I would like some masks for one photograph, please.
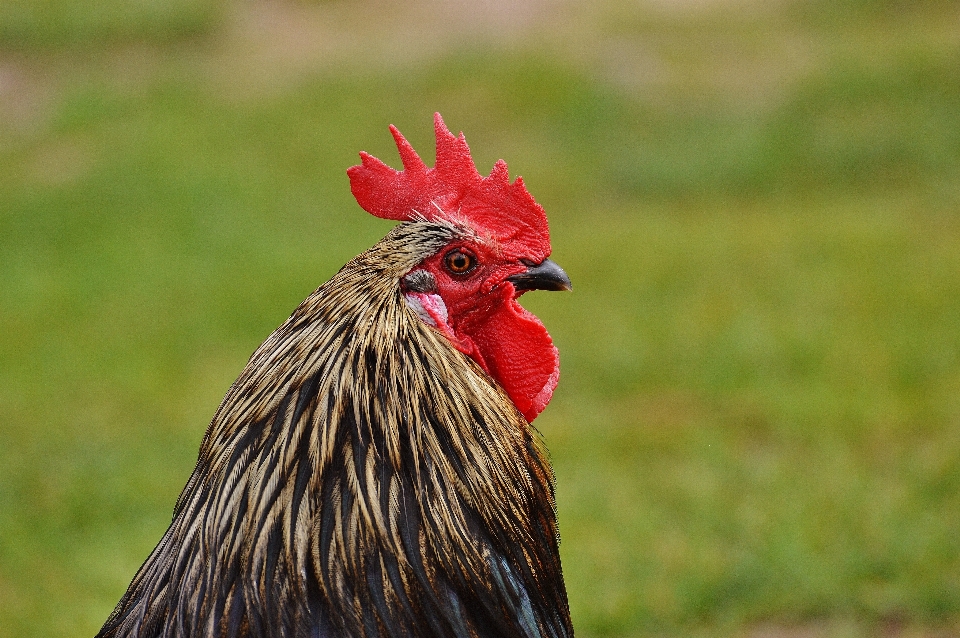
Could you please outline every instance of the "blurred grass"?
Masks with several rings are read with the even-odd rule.
[[[100,0],[93,2],[86,0],[5,0],[0,5],[0,49],[35,53],[66,48],[76,50],[101,48],[105,45],[121,43],[140,42],[175,44],[187,37],[208,33],[222,17],[225,4],[222,0]]]
[[[432,111],[466,132],[481,171],[503,156],[550,213],[556,258],[576,282],[575,295],[528,295],[523,301],[545,321],[561,350],[564,376],[551,406],[537,421],[555,457],[566,577],[580,636],[776,635],[795,626],[819,636],[947,635],[960,624],[960,89],[960,36],[954,2],[790,3],[775,11],[668,13],[609,5],[594,27],[620,45],[649,44],[668,71],[659,80],[634,84],[588,55],[558,55],[549,41],[490,51],[470,45],[396,69],[366,62],[306,75],[279,89],[234,96],[202,64],[223,37],[223,12],[212,3],[126,5],[128,17],[63,0],[0,8],[0,49],[43,58],[29,68],[50,85],[46,109],[0,127],[0,438],[0,637],[93,634],[168,524],[173,502],[192,468],[205,424],[248,355],[312,289],[390,228],[354,205],[344,172],[360,149],[395,158],[386,125],[393,122],[429,157]],[[801,61],[719,71],[727,54],[768,62],[786,40],[800,42]],[[147,56],[133,78],[116,58]],[[120,44],[145,40],[155,48],[126,50]],[[742,86],[767,83],[760,99]]]

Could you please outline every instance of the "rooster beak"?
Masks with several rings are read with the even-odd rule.
[[[517,292],[532,290],[565,291],[572,290],[572,284],[568,276],[560,266],[549,259],[545,259],[542,263],[529,266],[526,271],[505,278],[513,284]]]

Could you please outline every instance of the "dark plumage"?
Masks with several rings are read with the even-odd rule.
[[[539,437],[492,374],[415,311],[406,294],[431,294],[438,284],[431,273],[408,275],[450,245],[486,245],[492,241],[471,225],[438,217],[402,223],[322,285],[257,349],[219,407],[202,442],[198,464],[178,500],[170,528],[136,576],[98,636],[352,636],[494,636],[536,638],[573,636],[559,560],[552,473]]]

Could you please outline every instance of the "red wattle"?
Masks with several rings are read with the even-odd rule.
[[[526,310],[515,300],[511,298],[503,301],[484,324],[474,328],[469,335],[479,351],[491,375],[498,381],[527,420],[532,422],[548,403],[557,384],[559,376],[559,360],[558,353],[547,330],[536,316]]]

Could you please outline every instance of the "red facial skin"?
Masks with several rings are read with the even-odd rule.
[[[454,337],[451,341],[455,347],[472,358],[505,389],[515,405],[531,422],[547,404],[557,383],[559,362],[556,349],[542,323],[518,304],[516,299],[521,295],[506,278],[527,270],[528,265],[519,260],[506,260],[489,246],[472,242],[458,242],[449,246],[417,267],[432,273],[436,281],[436,293],[443,299],[448,315],[448,325]],[[458,250],[474,258],[474,266],[463,274],[454,273],[447,263],[447,256]]]
[[[503,387],[514,404],[529,421],[536,417],[550,399],[559,375],[559,357],[547,331],[537,318],[518,305],[516,289],[506,278],[546,259],[551,253],[547,217],[519,178],[510,183],[507,165],[499,160],[487,177],[478,174],[462,132],[458,137],[450,133],[439,114],[435,114],[436,166],[429,168],[395,127],[391,127],[404,168],[398,172],[367,153],[361,153],[361,164],[348,169],[351,189],[361,207],[377,217],[402,221],[442,220],[469,227],[484,239],[452,245],[418,266],[434,274],[449,320],[438,329],[460,350],[470,356]],[[443,261],[447,254],[458,247],[469,251],[478,259],[475,269],[461,275],[452,274]]]

